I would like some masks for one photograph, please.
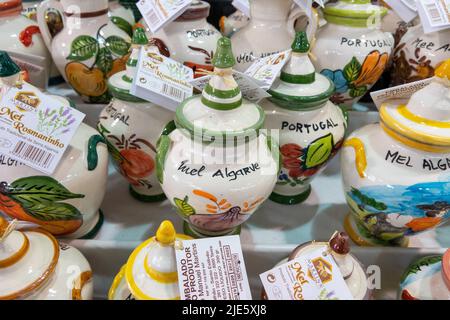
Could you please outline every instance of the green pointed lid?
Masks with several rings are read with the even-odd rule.
[[[335,3],[328,3],[323,10],[325,19],[329,22],[337,24],[355,27],[367,27],[368,20],[377,12],[383,17],[387,14],[388,10],[383,6],[376,5],[371,3],[371,0],[341,0]]]
[[[307,40],[307,35],[305,31],[301,31],[296,33],[294,41],[291,47],[293,52],[303,53],[307,53],[310,49],[310,45],[308,39]]]
[[[18,66],[11,58],[8,53],[4,51],[0,51],[0,78],[4,78],[12,76],[20,72],[21,72],[21,70]]]
[[[216,52],[212,60],[212,63],[215,67],[224,69],[227,68],[232,68],[236,63],[236,61],[232,51],[231,41],[228,37],[223,37],[218,40]]]
[[[141,45],[147,45],[149,41],[147,36],[146,35],[144,28],[140,27],[136,28],[133,34],[132,40],[132,44]]]

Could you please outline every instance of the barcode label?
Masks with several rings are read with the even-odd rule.
[[[161,22],[161,20],[157,14],[154,10],[155,9],[151,8],[150,9],[146,14],[145,16],[146,20],[150,25],[155,26],[159,25]]]
[[[42,149],[27,143],[23,141],[19,141],[11,152],[15,156],[19,157],[22,160],[28,161],[43,168],[48,169],[52,163],[54,156],[53,154]]]
[[[184,91],[172,86],[167,83],[163,83],[162,88],[162,93],[167,96],[169,96],[181,102],[182,101],[186,99],[187,97],[186,93]]]

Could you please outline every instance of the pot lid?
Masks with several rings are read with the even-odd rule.
[[[272,96],[271,100],[285,108],[295,110],[303,109],[321,105],[327,101],[335,91],[335,87],[332,81],[322,74],[317,73],[309,57],[310,47],[306,32],[302,31],[297,33],[291,48],[292,50],[290,60],[283,68],[281,72],[280,78],[275,81],[271,89],[268,91]]]
[[[380,115],[383,125],[389,130],[398,135],[423,144],[444,148],[443,151],[447,150],[450,146],[450,58],[440,66],[436,72],[436,76],[432,82],[422,89],[414,93],[406,104],[401,104],[394,100],[389,101],[383,104],[380,109]]]
[[[366,27],[366,20],[374,16],[374,14],[379,13],[383,17],[388,13],[388,9],[382,6],[376,5],[371,3],[371,0],[341,0],[335,3],[328,3],[323,10],[325,19],[333,23],[344,24]]]
[[[183,14],[174,21],[188,21],[201,19],[206,18],[209,16],[210,10],[210,4],[204,1],[202,1],[194,0]]]
[[[128,259],[125,269],[125,275],[128,286],[131,292],[136,299],[143,300],[174,300],[179,299],[179,292],[176,260],[175,255],[175,247],[180,240],[190,240],[192,238],[183,234],[176,234],[173,224],[167,220],[162,222],[157,231],[156,235],[143,243],[136,248]]]
[[[3,51],[0,51],[0,78],[7,78],[18,74],[22,71],[21,70],[18,66],[10,57],[7,52]]]
[[[450,249],[446,249],[448,250],[444,253],[442,260],[442,272],[444,281],[449,291],[450,289]]]
[[[14,230],[15,221],[9,223],[4,219],[0,217],[0,277],[2,281],[0,288],[0,300],[5,299],[15,299],[27,296],[44,284],[53,273],[58,262],[59,256],[59,245],[55,238],[50,234],[45,231],[38,229],[33,229],[21,232]]]
[[[187,99],[177,108],[175,121],[178,127],[186,129],[196,136],[211,138],[224,135],[227,139],[239,136],[247,136],[259,129],[263,126],[265,116],[262,108],[258,105],[242,98],[241,90],[233,77],[233,72],[232,68],[236,62],[232,51],[230,38],[223,37],[218,40],[216,52],[213,58],[214,72],[211,72],[211,78],[209,82],[205,87],[201,95],[197,95]]]

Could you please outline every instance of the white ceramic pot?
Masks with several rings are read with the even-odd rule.
[[[52,235],[40,229],[28,229],[24,232],[9,230],[7,221],[0,217],[0,238],[2,238],[0,249],[0,277],[2,281],[0,288],[0,300],[24,299],[29,300],[91,300],[93,296],[92,270],[86,258],[75,248],[58,242]]]
[[[381,76],[388,64],[394,45],[394,39],[391,33],[381,31],[381,22],[373,18],[377,17],[382,18],[387,12],[386,8],[370,4],[370,0],[342,0],[335,3],[327,4],[323,14],[328,23],[318,31],[316,43],[313,47],[312,52],[316,58],[314,62],[316,69],[333,81],[336,87],[336,92],[331,99],[336,104],[350,107],[366,94]]]
[[[431,229],[447,221],[450,215],[450,181],[447,173],[450,168],[450,87],[443,81],[436,81],[413,95],[409,101],[392,100],[383,104],[380,110],[381,123],[368,125],[352,133],[344,144],[341,161],[345,195],[351,211],[345,222],[346,230],[354,241],[361,245],[407,245],[407,236]],[[450,77],[449,64],[446,77]]]
[[[293,0],[280,0],[276,1],[270,0],[250,0],[251,21],[247,25],[232,36],[232,41],[237,63],[236,70],[243,72],[257,59],[263,57],[289,49],[295,35],[295,30],[294,28],[296,20],[305,15],[305,12],[298,8],[291,11]],[[313,14],[314,21],[310,22],[307,32],[310,39],[316,31],[317,22]]]
[[[309,195],[311,190],[310,183],[314,176],[326,168],[327,164],[339,150],[342,145],[347,126],[346,116],[340,108],[328,100],[334,92],[334,85],[328,78],[316,72],[308,56],[309,44],[305,32],[299,32],[292,46],[293,52],[289,62],[285,65],[280,76],[269,91],[272,97],[264,100],[261,104],[265,110],[266,116],[265,128],[279,130],[279,142],[282,159],[281,168],[276,186],[270,198],[272,200],[284,204],[295,204],[304,201]]]
[[[130,46],[130,38],[128,34],[121,30],[108,19],[108,0],[93,1],[87,0],[47,0],[42,2],[38,10],[37,18],[39,26],[46,44],[58,69],[65,79],[81,96],[86,103],[107,103],[110,99],[107,88],[107,79],[112,75],[125,69],[125,64],[127,60]],[[53,36],[50,32],[47,24],[46,13],[49,9],[58,11],[63,18],[64,27],[60,32]]]

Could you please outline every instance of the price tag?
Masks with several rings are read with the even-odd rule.
[[[307,16],[307,17],[311,18],[312,16],[312,0],[294,0],[294,1],[300,8],[304,10]]]
[[[189,6],[193,0],[141,0],[136,4],[145,21],[149,27],[152,33],[156,33],[160,29],[164,27],[184,13]]]
[[[176,246],[176,254],[178,278],[180,291],[181,300],[250,300],[252,299],[240,242],[239,236],[227,236],[214,238],[191,240],[183,240],[181,246]]]
[[[413,19],[417,17],[417,8],[416,10],[412,9],[410,5],[405,4],[403,1],[395,0],[384,0],[397,14],[401,19],[407,23],[411,22]],[[415,4],[415,0],[413,1],[404,1],[407,2],[414,2]]]
[[[281,70],[288,60],[290,56],[291,50],[288,50],[283,52],[275,54],[256,60],[245,72],[245,74],[263,83],[262,88],[266,90],[270,89],[273,83],[276,79]]]
[[[325,246],[310,253],[276,267],[260,275],[260,277],[269,300],[353,300],[353,297],[333,257],[328,251],[328,246]]]
[[[249,0],[234,0],[232,3],[233,6],[240,11],[245,15],[250,18],[251,17],[250,6]]]
[[[193,95],[193,86],[189,83],[193,78],[193,73],[192,69],[172,59],[166,57],[156,52],[154,48],[151,47],[147,48],[142,48],[140,52],[137,68],[137,72],[130,90],[132,94],[142,99],[149,101],[166,108],[175,111],[179,104]]]
[[[8,156],[48,175],[53,174],[72,138],[85,116],[84,114],[66,105],[59,100],[45,94],[30,84],[25,83],[19,88],[2,86],[0,93],[0,153]]]

